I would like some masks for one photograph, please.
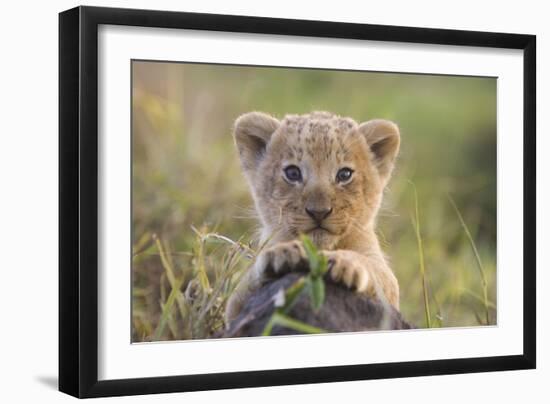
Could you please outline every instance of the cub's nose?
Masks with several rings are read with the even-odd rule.
[[[319,224],[331,214],[333,210],[331,207],[325,208],[309,208],[305,208],[307,214]]]

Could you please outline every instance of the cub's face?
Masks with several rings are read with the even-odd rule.
[[[287,116],[281,121],[263,113],[253,112],[241,116],[235,123],[235,138],[244,171],[249,181],[257,210],[263,225],[263,238],[271,237],[278,242],[295,239],[301,234],[307,234],[319,248],[334,249],[340,240],[354,231],[360,231],[374,220],[380,204],[383,189],[390,175],[399,146],[399,133],[396,125],[388,121],[375,120],[359,125],[353,120],[322,112],[316,112],[302,116],[293,115]]]

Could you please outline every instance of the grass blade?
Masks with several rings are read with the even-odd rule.
[[[475,243],[467,225],[466,224],[461,213],[456,204],[450,195],[447,195],[448,198],[455,211],[469,242],[475,257],[476,262],[479,270],[482,286],[483,296],[483,301],[485,310],[486,324],[488,325],[490,322],[489,308],[488,295],[488,286],[483,265]]]
[[[415,210],[415,215],[412,221],[415,228],[416,237],[417,241],[417,246],[419,258],[419,264],[422,282],[423,295],[425,311],[425,316],[426,324],[427,328],[431,328],[431,317],[429,303],[428,289],[425,266],[424,257],[423,243],[421,235],[420,225],[420,221],[418,203],[418,196],[416,187],[414,183],[410,182],[413,187],[414,192]]]
[[[289,317],[282,313],[277,311],[273,315],[268,322],[262,333],[262,336],[267,336],[271,335],[272,329],[276,325],[292,329],[296,331],[308,334],[315,334],[326,333],[328,332],[322,329],[302,322]]]

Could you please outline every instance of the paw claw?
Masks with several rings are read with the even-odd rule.
[[[334,282],[342,284],[349,288],[361,293],[365,292],[367,290],[369,277],[366,269],[356,262],[344,256],[339,256],[334,253],[328,252],[328,273],[330,277]]]

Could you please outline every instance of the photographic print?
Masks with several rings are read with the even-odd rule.
[[[396,73],[132,60],[131,64],[132,152],[132,342],[138,342],[430,328],[492,326],[497,324],[497,279],[496,246],[497,228],[496,175],[497,137],[497,78],[485,77]]]
[[[527,369],[536,368],[536,39],[533,35],[149,10],[78,7],[59,14],[59,389],[76,397],[98,397]]]

